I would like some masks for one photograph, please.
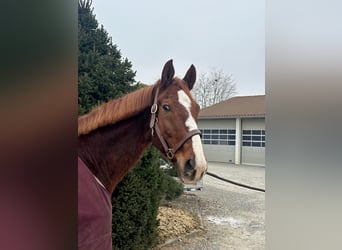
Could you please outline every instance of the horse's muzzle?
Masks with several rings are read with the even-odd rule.
[[[181,171],[179,171],[181,180],[186,184],[194,184],[201,180],[206,172],[207,170],[207,166],[202,166],[196,165],[196,164],[195,160],[191,159],[187,159],[189,160],[186,160]]]

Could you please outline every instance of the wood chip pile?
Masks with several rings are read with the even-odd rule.
[[[159,233],[159,244],[163,243],[169,239],[173,239],[180,236],[188,233],[200,226],[199,219],[194,215],[186,211],[177,208],[163,207],[159,207],[158,215],[157,217],[159,220],[160,224],[158,229]]]

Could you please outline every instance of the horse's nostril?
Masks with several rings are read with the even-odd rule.
[[[194,160],[190,159],[186,161],[185,168],[186,171],[191,171],[195,169],[195,164]]]
[[[195,162],[191,159],[189,160],[187,160],[184,167],[184,171],[186,175],[191,176],[195,173]]]

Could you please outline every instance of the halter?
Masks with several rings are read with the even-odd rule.
[[[158,119],[157,115],[158,107],[157,101],[159,92],[158,86],[155,94],[153,106],[151,106],[151,114],[150,127],[153,138],[154,136],[154,132],[155,130],[157,136],[163,147],[165,154],[169,160],[173,159],[175,154],[184,144],[187,140],[198,134],[201,135],[201,133],[199,129],[195,129],[188,132],[178,144],[173,148],[169,146],[167,142],[161,134],[161,132],[158,125]]]

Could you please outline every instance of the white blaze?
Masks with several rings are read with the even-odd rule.
[[[178,100],[184,107],[188,112],[188,117],[185,123],[185,124],[189,131],[196,129],[198,129],[196,122],[192,115],[191,110],[191,101],[187,94],[182,90],[178,90]],[[203,166],[207,169],[207,165],[203,151],[201,140],[199,135],[197,134],[191,138],[192,142],[192,147],[195,154],[195,158],[196,166]]]

